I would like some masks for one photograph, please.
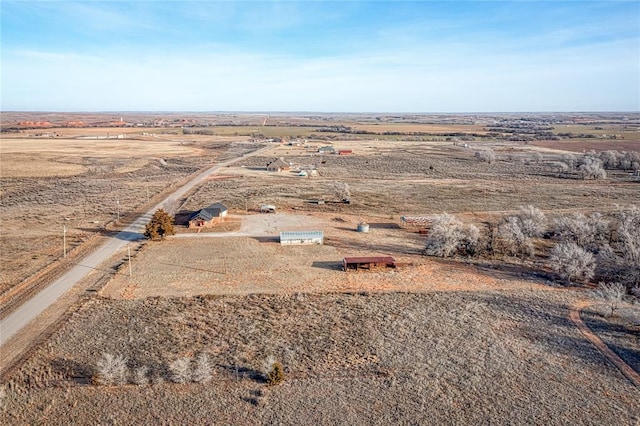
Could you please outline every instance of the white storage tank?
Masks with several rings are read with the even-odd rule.
[[[362,232],[364,233],[369,232],[369,224],[362,222],[357,225],[357,232]]]

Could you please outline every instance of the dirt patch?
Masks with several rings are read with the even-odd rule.
[[[368,220],[370,233],[355,233],[357,220],[351,216],[263,214],[243,216],[239,232],[207,234],[189,234],[156,243],[148,243],[135,259],[133,276],[115,275],[103,291],[103,295],[114,298],[136,298],[206,294],[301,293],[364,291],[420,291],[505,288],[504,278],[480,272],[472,266],[426,258],[421,255],[425,236],[415,233],[411,233],[391,221]],[[368,256],[372,255],[391,255],[403,266],[394,269],[365,273],[345,273],[342,269],[342,258],[352,256]],[[325,237],[324,244],[319,246],[280,246],[279,241],[280,230],[323,230]],[[518,285],[529,287],[531,282],[510,282],[508,286]],[[228,236],[236,234],[246,236]]]

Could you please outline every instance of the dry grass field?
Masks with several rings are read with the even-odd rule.
[[[478,289],[491,289],[504,287],[499,278],[481,275],[447,262],[440,263],[425,259],[421,254],[424,243],[424,236],[408,233],[402,229],[379,227],[389,224],[374,224],[369,234],[355,233],[356,221],[340,217],[341,221],[329,220],[314,228],[325,232],[325,245],[319,246],[281,247],[277,234],[263,237],[215,237],[171,239],[170,243],[149,243],[136,256],[133,263],[134,273],[130,278],[127,273],[115,275],[102,291],[102,295],[113,298],[143,298],[157,296],[179,296],[205,294],[243,295],[258,293],[315,293],[345,291],[420,291],[438,289],[459,289],[462,283]],[[371,256],[391,255],[399,262],[410,265],[393,270],[364,274],[345,274],[342,270],[342,258],[350,256]]]
[[[543,210],[554,211],[570,209],[607,210],[616,205],[636,204],[640,193],[639,183],[624,172],[611,171],[609,179],[601,181],[588,181],[558,177],[549,164],[561,158],[562,151],[525,146],[516,142],[476,143],[467,148],[444,142],[403,142],[393,143],[369,141],[351,142],[343,141],[335,143],[336,149],[352,149],[354,154],[349,156],[321,155],[303,149],[283,146],[272,149],[272,157],[253,157],[224,172],[238,177],[236,179],[212,180],[198,189],[184,206],[193,209],[211,199],[221,200],[232,208],[244,209],[246,204],[254,210],[264,203],[274,204],[279,207],[311,212],[332,212],[378,216],[382,219],[399,221],[399,215],[507,211],[516,209],[520,205],[534,204]],[[270,174],[264,170],[265,164],[277,156],[302,168],[317,167],[319,177],[299,177],[297,170]],[[351,204],[313,204],[308,201],[320,198],[330,201],[339,199],[332,187],[335,182],[347,183],[351,193]],[[474,152],[484,148],[493,148],[499,159],[493,164],[480,162],[474,158]],[[533,151],[542,154],[542,160],[526,162]]]
[[[4,424],[93,424],[102,422],[220,424],[378,424],[411,423],[606,424],[635,425],[640,419],[640,393],[585,340],[565,315],[575,296],[569,292],[531,290],[514,284],[512,290],[451,293],[366,293],[306,295],[301,294],[171,298],[149,298],[131,301],[98,299],[89,300],[52,339],[33,356],[9,384],[0,417]],[[129,367],[148,366],[151,384],[101,387],[88,384],[98,358],[105,352],[127,356]],[[213,380],[206,384],[172,384],[166,366],[178,357],[207,353],[213,367]],[[286,380],[277,387],[267,387],[259,373],[261,363],[269,354],[284,364]],[[638,344],[625,348],[639,358]]]
[[[602,151],[605,150],[630,151],[640,151],[640,134],[635,133],[634,138],[623,140],[574,140],[552,141],[536,141],[531,144],[535,146],[581,153],[592,150]]]
[[[63,253],[63,225],[67,228],[67,249],[71,251],[78,245],[103,230],[107,224],[116,220],[119,206],[121,219],[124,220],[150,203],[155,196],[205,166],[212,163],[231,147],[232,142],[211,137],[206,138],[195,136],[185,139],[176,140],[171,136],[161,135],[131,139],[101,140],[69,139],[80,131],[84,134],[113,132],[113,129],[57,129],[58,138],[34,138],[28,134],[4,136],[0,141],[2,157],[0,165],[1,185],[1,203],[0,208],[2,260],[0,267],[0,294],[60,258]]]
[[[536,255],[528,260],[497,258],[442,260],[422,256],[426,237],[402,226],[401,215],[436,215],[447,211],[486,230],[486,224],[531,203],[552,217],[571,212],[608,212],[640,202],[640,181],[627,171],[609,170],[606,180],[579,180],[576,174],[559,174],[553,166],[569,152],[612,149],[610,140],[523,142],[487,139],[416,142],[397,134],[393,141],[362,135],[330,141],[335,148],[353,150],[353,155],[320,155],[315,148],[270,143],[269,151],[227,167],[179,200],[180,218],[215,202],[223,202],[232,214],[228,224],[197,234],[181,226],[177,235],[161,242],[146,242],[134,252],[132,277],[120,257],[113,259],[102,289],[84,295],[52,337],[33,350],[0,389],[0,424],[370,424],[640,424],[640,392],[580,332],[568,316],[570,307],[590,296],[584,287],[564,287],[543,263],[550,240],[538,238]],[[215,124],[216,136],[182,134],[179,128],[136,129],[124,139],[74,139],[119,133],[120,129],[58,129],[52,138],[35,138],[33,129],[1,138],[2,254],[0,293],[61,257],[61,227],[66,224],[71,247],[113,228],[118,200],[125,221],[163,191],[207,165],[242,154],[258,145],[240,136],[257,130],[266,137],[288,137],[324,126],[428,132],[483,132],[473,118],[425,117],[347,117],[320,115],[307,117],[214,115],[197,118]],[[631,368],[640,371],[640,308],[631,302],[610,319],[601,304],[583,310],[582,318]],[[106,386],[91,382],[104,353],[126,356],[129,371],[146,366],[148,383]],[[208,354],[213,377],[209,383],[173,383],[169,365],[177,358]],[[392,255],[400,264],[399,268],[365,273],[345,273],[340,269],[343,256]],[[281,247],[276,236],[286,230],[323,230],[325,245]],[[269,355],[284,365],[285,381],[277,386],[267,386],[260,367]],[[292,164],[292,171],[266,172],[266,162],[279,157]],[[491,164],[477,160],[476,151],[491,148],[497,157]],[[261,204],[275,204],[279,214],[258,214]],[[318,177],[299,177],[299,170],[317,169]],[[370,233],[354,232],[361,220],[370,225]],[[343,203],[345,184],[350,191],[350,204]],[[639,140],[624,138],[626,150]]]

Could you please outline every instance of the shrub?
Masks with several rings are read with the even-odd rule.
[[[210,381],[212,376],[212,370],[209,361],[208,355],[202,352],[196,359],[192,378],[194,382],[201,383],[206,383]]]
[[[174,219],[166,212],[162,209],[158,209],[153,215],[149,223],[145,227],[144,235],[148,238],[154,240],[162,240],[166,236],[175,234],[174,223]]]
[[[284,370],[281,364],[277,361],[272,364],[270,371],[267,373],[266,378],[267,383],[272,386],[277,385],[283,382],[285,378],[284,374]]]
[[[171,374],[171,380],[176,383],[183,383],[191,381],[192,376],[191,373],[191,358],[186,357],[182,357],[175,360],[169,366],[169,370]]]
[[[132,380],[134,384],[140,385],[144,385],[148,384],[149,380],[148,376],[149,370],[150,369],[146,366],[140,366],[134,370],[133,376]]]
[[[5,386],[6,385],[0,385],[0,409],[1,411],[4,407],[4,403],[7,396],[7,392]]]
[[[495,161],[496,157],[494,151],[488,148],[475,152],[474,156],[477,160],[484,162],[492,163]]]
[[[595,270],[596,263],[593,255],[579,246],[574,242],[561,242],[552,249],[549,259],[549,266],[560,276],[570,282],[574,279],[587,281],[592,278]]]
[[[97,371],[94,380],[97,384],[106,385],[120,385],[126,383],[127,367],[127,361],[125,357],[121,355],[113,355],[108,353],[104,353],[101,359],[97,363]]]
[[[601,282],[598,286],[597,290],[594,291],[594,296],[602,300],[607,304],[611,311],[610,316],[613,316],[615,311],[619,308],[623,300],[626,293],[626,288],[623,284],[619,283],[607,283]]]
[[[540,163],[543,159],[544,158],[542,154],[541,153],[536,151],[536,152],[531,153],[531,161],[535,163]]]

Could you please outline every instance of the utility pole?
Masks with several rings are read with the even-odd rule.
[[[118,198],[117,203],[117,223],[119,223],[120,219],[120,203]]]
[[[146,193],[147,197],[147,201],[148,203],[150,198],[149,193],[149,186],[147,182],[146,187]]]
[[[65,259],[67,255],[66,248],[66,225],[63,225],[63,256]]]
[[[129,275],[131,278],[132,274],[132,266],[131,261],[130,246],[131,245],[127,244],[128,255],[129,271]]]

